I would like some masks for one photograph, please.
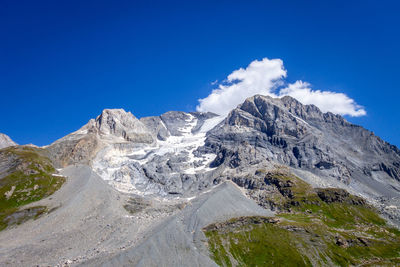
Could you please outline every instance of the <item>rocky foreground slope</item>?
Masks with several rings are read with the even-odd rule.
[[[40,214],[18,226],[4,225],[8,228],[0,233],[0,265],[46,265],[65,264],[70,265],[196,266],[273,264],[302,265],[397,264],[400,251],[399,232],[386,223],[400,226],[400,152],[398,148],[385,142],[368,130],[350,123],[340,116],[322,112],[315,106],[302,104],[289,96],[278,99],[258,95],[249,98],[226,116],[209,113],[168,112],[160,116],[139,118],[121,109],[107,109],[80,129],[43,148],[28,148],[44,162],[50,162],[49,169],[41,176],[65,179],[65,184],[51,196],[44,194],[36,198],[34,204],[22,203],[8,214],[37,206],[46,207]],[[12,196],[16,196],[9,188],[17,187],[14,180],[4,180],[18,164],[17,157],[8,156],[6,148],[0,151],[0,189]],[[286,236],[276,251],[274,235]],[[293,261],[286,261],[289,255],[297,255]],[[35,175],[31,175],[32,181],[29,185],[35,186]],[[29,147],[13,148],[25,150]]]

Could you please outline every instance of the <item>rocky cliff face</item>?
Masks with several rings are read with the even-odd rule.
[[[0,149],[11,146],[17,145],[10,137],[2,133],[0,133]]]
[[[275,98],[257,95],[250,98],[228,114],[226,118],[210,113],[202,113],[168,112],[159,116],[137,119],[130,113],[120,109],[114,110],[107,110],[77,131],[55,142],[47,148],[57,163],[62,166],[78,163],[90,164],[95,172],[119,190],[147,195],[176,196],[191,195],[228,179],[245,183],[252,183],[246,180],[260,168],[271,169],[287,167],[304,180],[318,187],[341,187],[383,206],[399,202],[400,182],[400,151],[396,147],[385,142],[368,130],[348,122],[341,116],[330,113],[324,113],[312,105],[303,105],[292,97]]]
[[[97,117],[95,121],[95,128],[98,129],[100,136],[107,136],[120,137],[127,141],[138,143],[151,143],[154,141],[151,133],[147,127],[141,122],[130,112],[126,112],[122,109],[104,109],[102,114]]]
[[[56,165],[64,167],[73,164],[81,163],[86,164],[90,164],[93,159],[99,151],[110,143],[151,143],[155,140],[152,134],[145,125],[129,112],[119,109],[105,109],[96,119],[92,119],[80,129],[58,140],[49,146],[47,148],[55,162]]]
[[[200,113],[168,112],[160,116],[143,118],[139,121],[144,124],[155,140],[151,143],[119,142],[110,143],[99,152],[93,162],[93,168],[101,177],[120,190],[145,195],[157,194],[162,196],[194,194],[200,190],[213,184],[213,171],[208,165],[216,155],[208,153],[201,153],[196,150],[203,146],[207,131],[224,119],[212,113]]]
[[[293,98],[287,96],[279,99],[258,95],[248,99],[241,105],[230,113],[223,124],[209,132],[205,146],[218,155],[212,164],[216,166],[223,164],[231,168],[257,164],[263,160],[274,162],[296,169],[307,171],[325,179],[334,179],[355,188],[363,187],[364,193],[379,195],[393,196],[397,195],[400,189],[399,179],[400,169],[400,152],[396,147],[385,142],[371,132],[361,127],[350,123],[340,116],[329,113],[323,113],[316,107],[312,105],[303,105]],[[253,155],[246,152],[252,149],[254,151]]]

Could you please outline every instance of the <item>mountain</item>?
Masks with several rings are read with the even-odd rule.
[[[333,186],[339,186],[361,195],[369,200],[374,202],[383,197],[392,199],[398,197],[400,190],[400,149],[384,141],[366,129],[348,122],[341,116],[330,113],[323,113],[316,107],[312,105],[303,105],[293,98],[287,96],[279,99],[258,95],[248,99],[228,115],[224,123],[210,131],[206,140],[205,149],[218,155],[211,166],[225,165],[229,168],[240,169],[247,169],[266,162],[278,163],[290,167],[293,172],[304,180],[316,186],[325,186],[329,183]]]
[[[400,189],[400,151],[396,147],[385,142],[368,130],[348,122],[341,116],[330,113],[323,113],[315,106],[302,104],[293,98],[287,96],[280,99],[257,95],[248,99],[225,117],[210,113],[202,113],[168,112],[160,116],[137,119],[131,113],[120,110],[105,110],[95,120],[91,120],[79,130],[55,142],[47,148],[60,167],[75,163],[90,164],[96,173],[120,189],[146,195],[189,195],[230,177],[234,171],[240,176],[246,171],[277,164],[287,166],[303,179],[315,186],[339,186],[363,196],[371,201],[375,201],[383,196],[390,198],[397,196]]]
[[[0,149],[3,148],[11,146],[13,146],[17,145],[10,137],[2,133],[0,133]]]
[[[106,108],[96,119],[92,119],[80,129],[58,140],[49,146],[47,148],[52,155],[57,166],[64,167],[76,163],[80,163],[89,164],[99,150],[108,144],[121,142],[130,143],[153,143],[153,138],[147,127],[129,112],[119,109],[110,110]]]
[[[0,244],[9,244],[0,248],[0,264],[21,265],[51,265],[126,266],[219,266],[256,265],[312,266],[385,265],[397,265],[400,251],[400,198],[400,150],[361,127],[350,123],[338,115],[322,112],[315,106],[302,104],[292,97],[275,98],[257,95],[247,99],[224,117],[211,113],[170,111],[159,116],[139,118],[121,109],[107,109],[78,130],[42,148],[19,146],[0,150],[0,190],[4,196],[4,203],[10,203],[11,197],[18,197],[18,205],[0,210],[0,217],[6,229],[0,232]]]
[[[90,164],[96,173],[122,191],[146,195],[153,194],[162,195],[189,194],[193,192],[197,192],[205,185],[210,185],[209,177],[204,175],[214,155],[207,153],[196,153],[196,149],[204,144],[206,132],[224,118],[210,113],[200,113],[168,112],[158,117],[147,117],[139,120],[130,113],[122,110],[105,110],[95,120],[91,120],[79,130],[46,147],[55,160],[57,166],[66,166],[73,163]]]

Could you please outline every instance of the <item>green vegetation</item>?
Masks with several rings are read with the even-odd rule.
[[[0,231],[10,225],[19,224],[31,218],[36,218],[43,213],[47,212],[47,208],[41,206],[22,209],[21,207],[25,205],[39,200],[52,194],[61,187],[65,180],[65,177],[54,176],[55,169],[54,168],[42,149],[24,146],[19,146],[15,147],[11,147],[0,150],[0,157],[4,159],[12,159],[11,168],[7,171],[6,176],[0,179]]]
[[[208,237],[211,251],[217,264],[224,266],[240,265],[251,266],[287,266],[291,265],[300,266],[307,266],[311,265],[308,258],[304,258],[296,247],[298,242],[292,233],[284,229],[279,228],[268,222],[263,222],[262,218],[251,217],[249,218],[240,218],[236,220],[242,220],[239,227],[234,226],[230,230],[224,231],[213,229],[206,230],[206,236]],[[257,221],[257,219],[261,219],[255,223],[250,221]],[[234,219],[229,222],[236,223]],[[242,221],[246,221],[245,225]]]
[[[362,199],[352,195],[341,189],[315,189],[294,176],[280,173],[266,173],[265,178],[266,183],[276,186],[280,194],[272,194],[269,200],[281,209],[276,218],[254,217],[246,217],[236,218],[226,222],[210,225],[204,229],[212,257],[219,266],[330,266],[334,265],[343,266],[355,265],[366,266],[400,266],[400,231],[388,226],[375,210]]]

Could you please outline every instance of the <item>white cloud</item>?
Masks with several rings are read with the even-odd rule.
[[[354,117],[366,115],[366,111],[353,100],[346,95],[342,93],[338,93],[329,91],[311,90],[309,83],[301,81],[297,81],[294,83],[289,85],[285,88],[280,90],[279,96],[283,96],[288,95],[295,98],[299,101],[304,104],[313,104],[318,107],[324,112],[328,112],[329,111],[336,114],[354,116]]]
[[[270,60],[266,58],[260,61],[256,60],[250,63],[250,65],[245,69],[241,68],[233,72],[227,77],[226,84],[220,84],[218,88],[213,90],[212,93],[205,98],[199,100],[199,104],[196,109],[203,112],[207,111],[219,114],[225,114],[243,102],[247,98],[256,94],[271,95],[271,91],[277,86],[282,83],[282,78],[286,76],[286,70],[284,69],[282,60],[278,59],[274,59]]]
[[[301,81],[297,81],[282,88],[287,73],[284,67],[281,59],[271,59],[265,58],[260,61],[256,60],[250,63],[246,69],[241,68],[232,72],[227,78],[225,83],[221,84],[215,89],[206,98],[200,99],[197,107],[197,111],[205,112],[207,111],[216,113],[221,115],[226,114],[240,104],[247,98],[257,94],[268,95],[274,97],[281,97],[286,95],[290,95],[304,104],[313,104],[320,108],[323,112],[329,111],[333,113],[342,115],[359,116],[366,115],[366,111],[353,100],[343,93],[339,93],[328,91],[312,90],[309,83]],[[275,91],[279,91],[276,95]]]

